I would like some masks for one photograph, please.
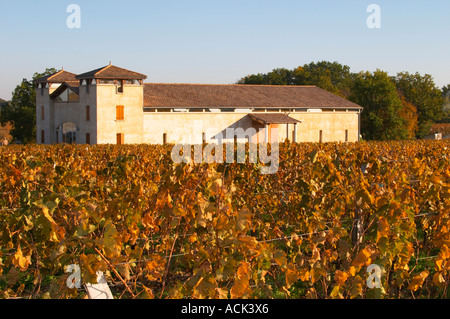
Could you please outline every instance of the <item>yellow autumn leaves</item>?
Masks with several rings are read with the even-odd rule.
[[[26,254],[22,251],[21,247],[19,247],[14,255],[12,259],[12,264],[16,267],[22,271],[25,271],[30,266],[31,262],[31,251],[30,251]]]
[[[419,297],[424,290],[439,298],[449,285],[450,257],[450,159],[444,148],[450,146],[448,141],[426,142],[406,142],[343,144],[284,144],[280,146],[280,167],[276,175],[261,175],[257,166],[250,164],[229,164],[173,165],[168,147],[147,145],[107,146],[15,146],[0,154],[0,242],[0,275],[6,291],[22,294],[38,292],[58,297],[76,297],[73,291],[64,290],[64,266],[79,263],[84,279],[95,280],[96,271],[101,269],[116,286],[118,297],[191,298],[401,298]],[[378,264],[383,270],[380,289],[374,294],[367,286],[367,266]],[[361,232],[355,232],[355,220],[359,220]]]

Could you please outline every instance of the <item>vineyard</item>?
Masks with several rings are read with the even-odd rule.
[[[11,146],[0,148],[0,298],[85,298],[85,288],[68,288],[68,265],[79,265],[83,283],[95,283],[97,270],[104,273],[115,298],[411,298],[449,298],[450,260],[450,140],[432,141],[305,144],[281,144],[279,171],[272,175],[260,175],[261,164],[173,164],[170,145],[99,145]],[[368,267],[374,264],[380,266],[380,288],[371,288],[367,286]]]

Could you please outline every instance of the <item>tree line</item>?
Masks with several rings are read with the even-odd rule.
[[[439,122],[450,122],[449,98],[450,94],[450,84],[441,89],[437,87],[431,75],[427,74],[423,75],[417,73],[401,72],[394,76],[390,76],[387,72],[378,69],[374,72],[364,71],[357,73],[351,72],[349,66],[340,64],[336,62],[320,61],[303,65],[292,70],[284,68],[278,68],[266,74],[261,73],[249,75],[240,79],[237,84],[292,85],[314,85],[345,98],[362,106],[364,110],[361,116],[361,133],[364,139],[371,140],[397,140],[421,138],[428,135],[433,124]]]

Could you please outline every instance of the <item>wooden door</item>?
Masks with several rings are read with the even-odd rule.
[[[124,134],[122,133],[117,133],[117,145],[123,145],[124,143]]]

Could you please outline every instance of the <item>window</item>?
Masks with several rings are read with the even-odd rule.
[[[167,133],[163,133],[163,144],[166,145],[167,143]]]
[[[124,134],[122,133],[117,133],[117,145],[123,145],[124,143]]]
[[[345,142],[348,142],[348,130],[345,130]]]
[[[122,80],[117,80],[117,89],[116,93],[123,93],[124,85],[124,81]]]
[[[40,93],[42,97],[44,94],[44,84],[41,84],[41,86]]]
[[[86,121],[90,121],[90,107],[88,104],[86,107]]]
[[[90,133],[86,133],[86,144],[90,145],[91,143],[90,137]]]
[[[206,144],[206,134],[204,131],[202,134],[202,144]]]
[[[124,119],[124,106],[122,105],[117,105],[116,108],[116,120],[119,121],[123,121]]]
[[[45,120],[45,110],[44,106],[41,106],[41,120]]]
[[[41,130],[41,143],[44,144],[45,144],[45,131],[43,130]]]
[[[323,132],[321,129],[319,132],[319,142],[322,143],[323,141]]]

